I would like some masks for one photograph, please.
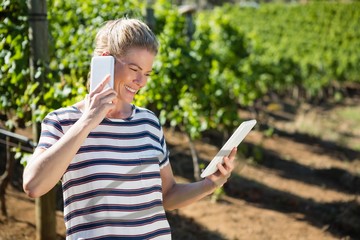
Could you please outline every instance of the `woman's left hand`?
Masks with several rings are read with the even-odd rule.
[[[234,147],[229,155],[229,156],[223,158],[224,162],[225,163],[220,163],[217,165],[218,169],[215,173],[207,177],[210,180],[218,187],[220,187],[224,185],[227,181],[231,174],[234,168],[234,162],[237,150],[236,146],[235,149]]]

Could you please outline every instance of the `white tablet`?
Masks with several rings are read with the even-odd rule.
[[[223,157],[228,156],[233,148],[238,146],[255,125],[256,124],[256,120],[247,120],[249,121],[244,121],[236,130],[221,149],[212,160],[202,173],[200,177],[204,178],[214,173],[218,170],[217,165],[219,163],[223,163]]]

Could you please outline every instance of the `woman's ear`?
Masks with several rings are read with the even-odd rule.
[[[106,51],[102,53],[102,56],[109,56],[110,54],[110,53]]]

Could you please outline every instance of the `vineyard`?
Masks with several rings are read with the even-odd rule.
[[[224,227],[209,224],[206,219],[217,220],[215,216],[224,210],[235,216],[243,215],[263,222],[265,218],[255,217],[254,212],[280,221],[274,231],[264,228],[253,239],[273,238],[301,239],[301,229],[307,229],[303,239],[359,239],[359,216],[360,162],[359,102],[360,70],[360,3],[354,0],[347,3],[319,1],[310,1],[306,4],[260,4],[257,8],[231,4],[183,15],[170,1],[158,0],[151,6],[154,11],[153,29],[160,41],[160,49],[154,65],[154,72],[146,87],[136,98],[136,104],[149,108],[157,114],[165,128],[173,156],[172,164],[179,181],[193,181],[193,165],[184,159],[191,159],[187,141],[194,142],[200,161],[200,167],[204,167],[234,128],[245,119],[256,118],[259,124],[241,149],[239,165],[247,164],[243,171],[239,170],[227,185],[213,196],[188,208],[168,215],[179,239],[197,239],[189,233],[199,231],[207,239],[242,239],[254,236],[223,219]],[[15,0],[1,2],[0,41],[0,104],[1,128],[17,132],[25,132],[31,137],[28,130],[34,122],[40,122],[49,111],[75,103],[84,97],[96,30],[107,20],[125,16],[147,20],[144,1],[70,1],[48,0],[49,46],[49,63],[39,63],[32,80],[29,63],[30,47],[27,1]],[[289,235],[279,233],[286,230],[279,227],[288,223],[299,230]],[[208,215],[202,210],[214,201],[218,201]],[[8,220],[0,218],[0,229],[5,229]],[[16,159],[26,161],[26,155],[19,152]],[[235,220],[251,229],[251,222]],[[0,239],[10,239],[0,233]],[[37,80],[43,77],[46,81],[41,83]],[[15,189],[9,196],[17,196]],[[5,166],[0,163],[0,174]],[[193,229],[186,224],[196,224]]]
[[[330,98],[340,101],[346,94],[346,86],[359,82],[360,60],[360,33],[358,25],[360,18],[360,3],[345,4],[335,3],[316,3],[304,5],[265,5],[258,9],[244,8],[228,5],[207,12],[203,10],[194,16],[194,31],[190,37],[187,32],[186,18],[167,1],[158,1],[154,4],[155,30],[161,43],[160,51],[155,64],[155,73],[147,87],[137,99],[137,103],[158,112],[163,124],[182,127],[194,138],[207,129],[230,130],[240,122],[235,110],[239,107],[252,107],[261,103],[265,96],[273,94],[280,96],[289,95],[301,101],[319,101]],[[40,121],[50,110],[76,102],[86,94],[86,83],[93,46],[92,43],[96,30],[104,21],[125,15],[142,18],[141,10],[144,6],[137,1],[125,1],[121,4],[110,3],[102,5],[95,1],[80,4],[75,1],[49,1],[50,63],[35,70],[35,80],[30,81],[29,58],[29,41],[26,34],[28,27],[25,2],[19,1],[3,3],[4,21],[1,22],[0,63],[2,67],[0,74],[1,79],[0,88],[2,92],[0,110],[23,125],[31,120],[31,103],[39,105],[32,117]],[[42,87],[36,80],[44,73],[47,80]],[[33,96],[40,89],[44,94]]]

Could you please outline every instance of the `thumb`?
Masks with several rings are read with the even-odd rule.
[[[85,101],[85,106],[89,106],[89,103],[90,99],[89,94],[86,94],[85,96],[84,103]]]

